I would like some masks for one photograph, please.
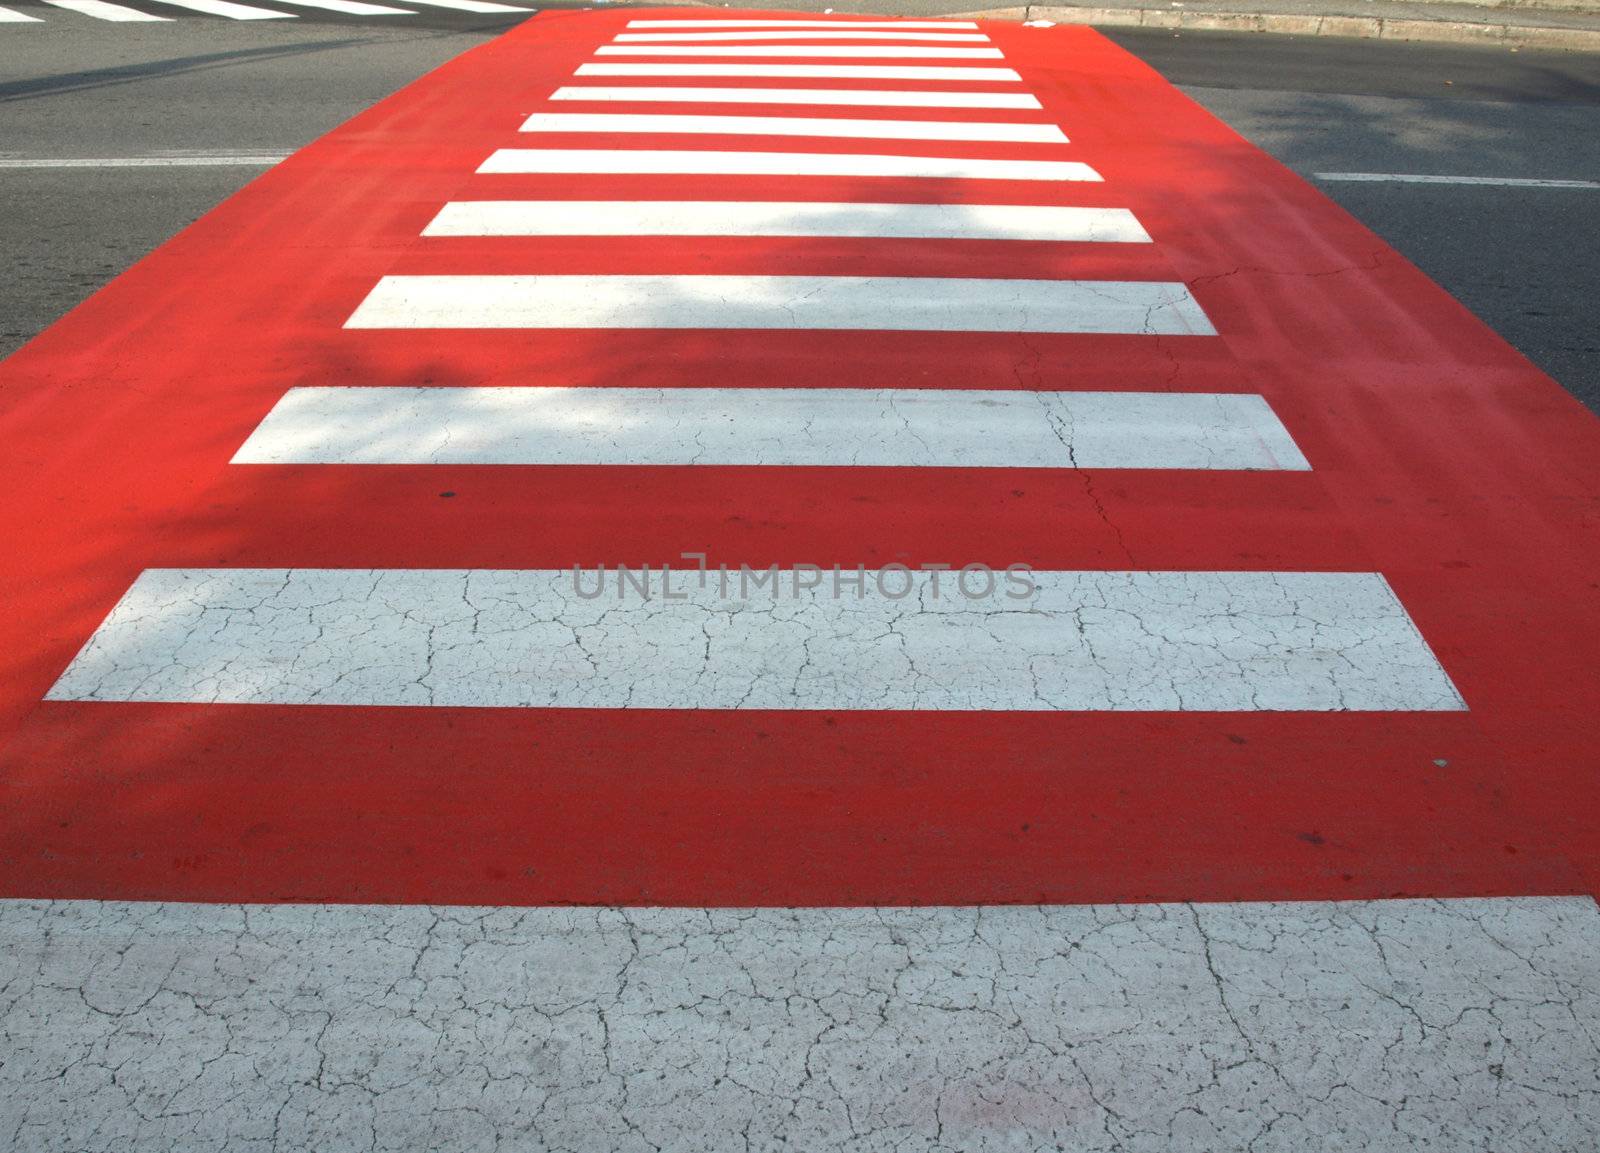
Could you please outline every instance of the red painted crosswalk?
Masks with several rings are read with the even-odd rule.
[[[432,74],[297,154],[140,264],[0,367],[0,476],[12,498],[0,511],[0,895],[16,897],[480,904],[921,905],[1572,894],[1595,888],[1594,808],[1600,428],[1574,401],[1358,224],[1092,31],[940,22],[655,20],[621,13],[548,13]],[[692,594],[585,598],[584,582],[620,566],[694,583]],[[1030,573],[1030,599],[959,592],[962,571]],[[784,589],[750,598],[717,582],[776,567]]]

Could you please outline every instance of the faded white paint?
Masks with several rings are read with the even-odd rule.
[[[496,150],[478,169],[479,174],[643,174],[821,176],[1048,181],[1101,181],[1101,177],[1089,165],[1074,161],[1006,160],[935,156],[741,151],[613,149],[503,149]]]
[[[336,387],[290,389],[233,458],[235,463],[577,465],[693,465],[1306,470],[1310,466],[1262,397],[1246,394],[1003,391],[973,389],[699,388],[667,389],[524,387]]]
[[[864,139],[900,139],[1045,144],[1065,144],[1069,140],[1058,126],[1049,124],[993,122],[870,119],[829,117],[576,113],[534,113],[520,126],[523,133],[565,133],[696,134],[824,137]]]
[[[399,275],[383,277],[345,323],[347,328],[573,328],[778,329],[1176,335],[1215,335],[1209,320],[1183,283],[1152,281],[1062,281],[916,277],[739,276]]]
[[[1062,242],[1148,243],[1151,239],[1127,209],[1043,206],[829,202],[699,201],[521,201],[449,201],[423,231],[424,236],[734,236],[977,239]]]
[[[1030,711],[1203,711],[1458,710],[1466,707],[1385,581],[1372,573],[1039,571],[1031,574],[910,572],[892,568],[864,573],[798,570],[760,574],[776,583],[757,588],[735,569],[724,589],[719,574],[678,573],[668,596],[657,572],[649,597],[624,582],[561,570],[153,569],[143,572],[49,693],[50,700],[520,708]]]

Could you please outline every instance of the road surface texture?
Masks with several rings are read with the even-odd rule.
[[[0,1143],[22,1150],[1475,1149],[1592,1150],[1600,1140],[1600,868],[1595,818],[1600,457],[1590,319],[1595,97],[1583,59],[1143,34],[1122,39],[1313,183],[1287,171],[1114,42],[1087,29],[912,21],[699,9],[544,13],[491,40],[517,13],[379,13],[328,0],[287,17],[194,13],[153,22],[63,1],[0,32],[35,39],[4,96],[20,127],[0,167],[32,282],[9,286],[19,351],[0,367],[0,604]],[[1480,321],[1403,258],[1408,253],[1476,307]],[[1369,215],[1400,253],[1323,195]]]

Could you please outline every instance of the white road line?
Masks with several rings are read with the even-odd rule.
[[[681,115],[586,113],[536,113],[529,116],[519,130],[529,133],[608,133],[740,135],[826,137],[864,139],[901,139],[1054,144],[1069,143],[1065,134],[1054,124],[866,119],[822,117]]]
[[[448,202],[424,230],[424,236],[743,236],[974,239],[1070,242],[1148,243],[1150,238],[1129,209],[1055,206],[797,202],[597,201],[512,200]]]
[[[11,22],[15,23],[28,22],[42,22],[39,18],[10,9],[0,7],[0,22]]]
[[[804,20],[672,19],[650,20],[629,20],[627,28],[787,28],[805,27],[818,28],[885,29],[978,29],[978,23],[971,21],[917,21],[913,20],[867,21],[847,19],[823,20]]]
[[[997,160],[953,157],[814,153],[647,150],[637,149],[498,149],[476,170],[481,174],[689,174],[876,177],[1037,181],[1101,181],[1100,175],[1087,165],[1076,161]]]
[[[971,572],[964,584],[952,575],[892,568],[864,572],[756,571],[777,585],[752,588],[736,569],[724,590],[718,577],[679,573],[669,598],[657,578],[650,598],[571,570],[153,569],[143,572],[50,691],[49,700],[443,707],[1000,711],[1449,711],[1466,707],[1381,574],[1355,572]],[[860,595],[843,577],[863,576]]]
[[[1004,56],[998,48],[967,48],[934,46],[920,47],[888,45],[884,46],[780,46],[758,45],[730,47],[722,46],[681,46],[605,45],[596,49],[597,56],[722,56],[735,57],[835,57],[1000,59]]]
[[[237,166],[252,167],[269,167],[287,158],[288,153],[252,153],[248,154],[215,154],[94,158],[41,158],[0,156],[0,169],[116,169],[120,168]]]
[[[360,1143],[321,1135],[379,1128],[410,1149],[525,1148],[535,1109],[542,1149],[1005,1149],[1332,1150],[1396,1151],[1483,1149],[1579,1153],[1600,1148],[1600,1121],[1591,1105],[1600,1021],[1600,915],[1590,897],[1477,897],[1248,903],[801,908],[499,907],[40,901],[0,902],[0,985],[6,989],[8,1111],[35,1133],[106,1135],[71,1147],[146,1150],[211,1147],[213,1134],[264,1132],[281,1116],[288,1144],[330,1153]],[[485,860],[548,860],[536,812],[501,816],[501,827],[529,832],[478,850]],[[295,845],[295,831],[272,828],[262,838]],[[351,1117],[352,1101],[383,1103]]]
[[[329,10],[354,15],[411,15],[416,14],[406,9],[365,2],[363,0],[274,0],[292,6]]]
[[[580,65],[575,76],[690,77],[888,80],[977,82],[1020,82],[1021,76],[1012,69],[982,66],[881,66],[709,63],[633,63],[594,62]]]
[[[996,280],[979,278],[778,276],[399,275],[383,277],[345,323],[346,328],[414,329],[420,328],[467,329],[523,328],[790,329],[893,331],[983,331],[1012,333],[1216,335],[1208,319],[1183,283],[1153,281]]]
[[[643,42],[659,43],[672,42],[723,42],[800,39],[902,40],[916,42],[948,42],[989,43],[989,36],[979,33],[951,32],[912,32],[813,30],[789,31],[770,30],[762,31],[674,32],[652,33],[621,33],[614,37],[614,42],[622,43]]]
[[[1314,174],[1318,180],[1337,182],[1368,182],[1469,185],[1538,188],[1600,189],[1600,181],[1520,178],[1349,172],[1319,172]]]
[[[232,458],[235,464],[366,464],[830,466],[1244,470],[1307,470],[1310,466],[1263,397],[1251,394],[1043,392],[964,389],[708,388],[661,389],[526,387],[310,387],[291,389]]]
[[[164,22],[170,19],[103,0],[45,0],[47,4],[97,19],[116,22]]]
[[[254,7],[229,0],[152,0],[152,2],[161,3],[207,14],[237,20],[247,20],[290,19],[297,18],[296,14]]]
[[[496,0],[406,0],[406,2],[425,6],[487,14],[498,13],[533,12],[538,9],[531,7],[501,3]]]
[[[901,107],[1011,109],[1037,110],[1042,107],[1036,97],[1026,93],[1004,93],[937,91],[885,91],[860,89],[750,88],[724,87],[645,87],[568,86],[557,89],[549,98],[553,101],[607,102],[639,103],[644,102],[812,105],[892,106]]]

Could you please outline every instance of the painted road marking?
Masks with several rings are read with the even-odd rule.
[[[827,46],[755,45],[731,47],[723,46],[682,46],[604,45],[596,49],[596,56],[696,56],[761,57],[837,57],[1002,59],[1003,55],[999,49],[928,46]]]
[[[329,10],[354,15],[415,15],[409,10],[365,2],[361,0],[275,0],[277,2],[295,6]]]
[[[496,0],[407,0],[407,2],[425,6],[480,13],[535,12],[535,8],[526,6],[501,3]]]
[[[521,125],[521,132],[751,135],[1062,144],[1069,140],[1057,125],[1025,123],[893,120],[811,117],[572,113],[534,113]]]
[[[271,167],[287,158],[288,153],[220,153],[216,154],[86,158],[56,157],[12,157],[0,156],[0,169],[54,169],[75,168],[98,169],[118,168],[236,166],[255,167]]]
[[[461,328],[780,329],[1178,335],[1216,335],[1208,319],[1183,283],[1153,281],[1070,281],[916,277],[746,276],[392,275],[383,277],[344,324],[351,329]]]
[[[898,467],[1308,470],[1310,466],[1263,398],[1250,394],[1045,392],[951,389],[720,388],[662,389],[527,387],[304,387],[290,390],[232,459],[235,464],[362,464],[884,466]]]
[[[233,0],[153,0],[153,2],[166,4],[211,15],[237,20],[247,20],[290,19],[297,18],[295,14],[270,10],[233,2]]]
[[[978,23],[971,21],[917,21],[913,20],[871,21],[841,19],[833,20],[743,20],[717,19],[695,20],[653,20],[629,20],[626,26],[630,28],[757,28],[761,27],[784,28],[802,27],[821,28],[886,29],[978,29]]]
[[[966,577],[902,569],[764,572],[776,590],[752,589],[744,572],[704,578],[681,572],[669,596],[658,578],[648,600],[616,573],[583,576],[572,570],[146,569],[47,695],[53,701],[520,708],[1024,711],[1460,711],[1464,703],[1381,575],[1355,572],[982,572]]]
[[[1338,182],[1369,182],[1470,185],[1515,187],[1600,189],[1600,181],[1552,179],[1378,173],[1344,172],[1320,172],[1314,174],[1318,180]]]
[[[0,7],[0,22],[41,22],[39,18],[10,9]]]
[[[1593,1149],[1596,1123],[1589,1108],[1600,1016],[1600,914],[1588,897],[1492,897],[1464,899],[1116,905],[758,909],[137,903],[60,900],[0,904],[0,979],[7,991],[7,1066],[12,1104],[37,1133],[115,1132],[124,1151],[203,1145],[211,1133],[281,1132],[284,1145],[330,1151],[361,1143],[329,1140],[327,1118],[347,1118],[352,1094],[385,1098],[375,1126],[420,1149],[464,1149],[461,1110],[470,1109],[470,1138],[483,1147],[523,1146],[535,1102],[582,1102],[539,1114],[540,1145],[562,1149],[821,1149],[877,1133],[906,1148],[978,1148],[991,1142],[1078,1150],[1138,1147],[1144,1134],[1176,1134],[1153,1145],[1175,1149],[1326,1148],[1332,1132],[1364,1149]],[[486,1091],[485,1068],[503,1070],[516,1087]],[[118,1075],[84,1077],[112,1054]],[[546,868],[539,835],[523,857]]]
[[[828,176],[1048,181],[1101,181],[1099,174],[1086,164],[1075,161],[1003,160],[934,156],[692,150],[602,149],[502,149],[497,150],[476,170],[483,174],[650,174]]]
[[[774,236],[975,239],[1059,242],[1150,243],[1150,237],[1127,209],[1048,206],[866,203],[858,202],[618,201],[449,201],[423,231],[424,236]]]
[[[948,108],[1023,109],[1036,110],[1041,107],[1036,97],[1026,93],[892,91],[857,89],[756,88],[718,87],[645,87],[568,86],[557,89],[549,98],[554,101],[620,102],[731,103],[806,105],[813,104]]]
[[[574,76],[738,77],[907,80],[930,81],[1018,82],[1022,79],[1014,69],[982,66],[895,66],[702,63],[637,63],[591,62],[579,66]]]
[[[166,22],[169,18],[147,13],[105,0],[44,0],[53,6],[98,19],[117,22]]]
[[[793,39],[832,39],[899,40],[918,42],[944,42],[989,43],[991,38],[984,34],[951,32],[906,32],[814,30],[810,31],[730,31],[675,33],[623,33],[616,36],[613,42],[725,42]]]

